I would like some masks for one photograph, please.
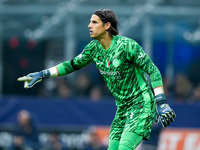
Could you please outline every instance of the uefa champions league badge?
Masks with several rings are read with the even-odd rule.
[[[120,63],[120,61],[116,58],[114,58],[112,63],[114,67],[118,67]]]

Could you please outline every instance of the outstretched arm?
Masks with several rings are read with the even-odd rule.
[[[37,83],[42,81],[43,79],[52,77],[63,76],[70,73],[75,71],[75,70],[71,64],[71,61],[67,61],[65,62],[60,64],[49,69],[44,70],[37,72],[31,73],[25,76],[21,77],[18,78],[17,81],[24,81],[24,88],[31,88]]]
[[[53,67],[49,69],[43,70],[39,72],[31,73],[25,76],[21,77],[16,80],[20,81],[24,81],[24,88],[31,88],[37,83],[42,81],[43,79],[52,77],[63,76],[73,72],[80,69],[85,66],[91,63],[92,62],[92,58],[90,56],[90,51],[88,50],[84,50],[83,52],[73,59],[59,64],[58,65]]]

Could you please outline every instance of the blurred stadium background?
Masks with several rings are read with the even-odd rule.
[[[119,23],[118,28],[120,34],[134,39],[141,44],[143,48],[152,59],[161,71],[165,88],[165,93],[169,103],[175,111],[177,115],[175,122],[167,129],[162,129],[159,133],[159,138],[152,134],[150,142],[158,138],[158,150],[200,150],[200,80],[199,76],[200,72],[200,0],[194,0],[108,0],[28,0],[1,0],[0,3],[0,145],[1,149],[9,149],[16,124],[17,113],[24,108],[37,116],[37,124],[40,131],[39,138],[43,149],[49,149],[48,144],[52,136],[57,135],[62,144],[62,149],[89,149],[88,145],[95,145],[97,150],[100,145],[106,146],[108,143],[108,133],[115,111],[114,99],[108,90],[94,65],[92,64],[70,75],[64,77],[45,80],[37,85],[33,88],[28,90],[23,89],[23,84],[16,81],[18,77],[56,65],[64,61],[71,59],[82,51],[85,45],[91,41],[89,34],[88,25],[91,15],[96,9],[105,8],[111,9],[116,13]]]

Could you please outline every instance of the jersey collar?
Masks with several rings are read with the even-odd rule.
[[[109,52],[112,48],[114,44],[115,38],[117,36],[113,36],[112,42],[109,48],[105,50],[105,48],[104,50],[102,46],[101,45],[100,43],[100,48],[105,52]]]

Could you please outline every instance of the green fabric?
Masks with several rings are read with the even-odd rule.
[[[137,105],[135,106],[128,106],[118,107],[113,121],[111,127],[110,132],[109,139],[114,140],[120,140],[123,133],[124,132],[129,132],[136,133],[141,136],[145,138],[145,139],[149,139],[152,125],[153,123],[154,118],[156,109],[156,106],[153,94],[150,94],[149,96],[149,92],[145,92],[144,94],[146,98],[145,97],[145,101],[139,100],[137,101]]]
[[[135,150],[135,149],[141,142],[143,138],[143,137],[137,134],[130,132],[124,132],[122,135],[119,146],[118,150]]]
[[[109,146],[107,150],[118,150],[119,145],[119,141],[115,140],[109,140]]]
[[[59,76],[63,76],[72,72],[74,72],[74,70],[71,64],[71,61],[68,61],[64,62],[56,66],[57,70],[58,68]]]
[[[151,83],[151,84],[153,88],[163,85],[162,81],[155,81]]]

